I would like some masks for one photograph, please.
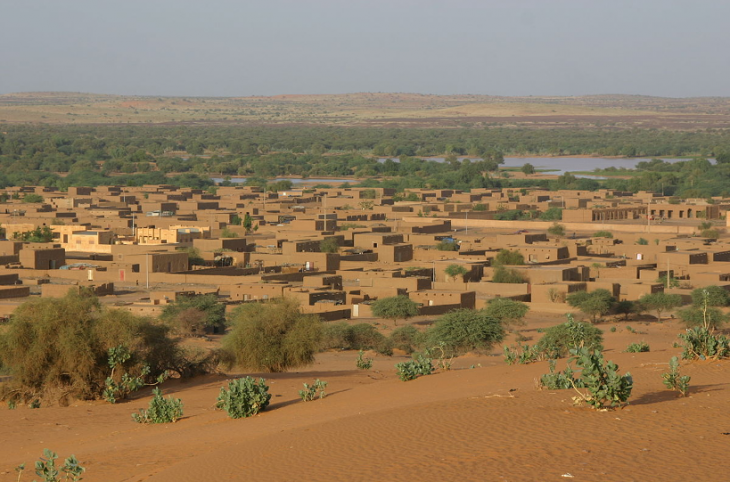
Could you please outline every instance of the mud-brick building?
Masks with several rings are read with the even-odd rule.
[[[24,268],[48,270],[49,269],[58,269],[66,264],[65,250],[58,245],[43,243],[29,243],[24,245],[22,250],[19,253],[19,261]]]

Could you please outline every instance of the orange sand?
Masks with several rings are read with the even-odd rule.
[[[170,425],[144,426],[131,422],[130,413],[148,405],[149,390],[132,400],[115,405],[81,402],[69,407],[0,409],[0,481],[15,481],[14,466],[24,462],[31,466],[45,448],[54,449],[62,459],[73,452],[87,468],[87,482],[139,481],[172,482],[265,480],[270,481],[538,481],[561,480],[566,473],[581,481],[728,481],[723,462],[730,424],[727,408],[730,397],[730,362],[696,362],[682,366],[683,373],[692,376],[690,397],[682,398],[664,388],[661,381],[669,359],[681,351],[671,347],[681,329],[676,322],[643,324],[635,321],[627,323],[643,334],[628,333],[623,322],[605,324],[605,355],[633,374],[636,383],[629,407],[606,413],[571,406],[572,391],[538,391],[534,381],[547,370],[547,362],[507,367],[496,347],[493,356],[469,356],[456,359],[452,370],[404,383],[396,378],[393,364],[406,358],[377,356],[372,371],[354,370],[355,352],[325,353],[318,356],[315,366],[294,373],[266,374],[273,396],[270,408],[255,418],[232,420],[213,406],[226,377],[210,376],[186,382],[172,381],[165,384],[164,392],[184,399],[185,418]],[[296,391],[317,377],[329,382],[327,398],[303,404]],[[525,335],[537,341],[536,326],[551,326],[560,320],[553,315],[532,314]],[[630,342],[649,341],[653,352],[636,354],[621,353]],[[34,479],[30,469],[22,480]],[[610,326],[618,326],[618,332],[609,333]]]

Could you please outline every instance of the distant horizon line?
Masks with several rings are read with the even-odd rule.
[[[471,93],[465,94],[439,94],[412,92],[402,92],[362,91],[356,92],[305,94],[289,93],[262,95],[257,94],[243,95],[193,95],[143,94],[127,94],[73,91],[20,91],[0,93],[0,96],[65,94],[107,96],[121,97],[194,98],[203,99],[254,98],[301,97],[342,96],[367,95],[402,95],[430,97],[485,97],[510,99],[523,98],[559,98],[563,99],[572,98],[619,97],[635,97],[678,100],[685,99],[726,99],[730,96],[715,95],[679,97],[643,94],[629,94],[613,93],[591,94],[558,95],[542,94],[510,95],[482,94]]]

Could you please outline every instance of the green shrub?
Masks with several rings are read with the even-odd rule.
[[[654,310],[657,314],[657,320],[661,320],[662,313],[678,307],[682,305],[682,299],[680,295],[674,294],[669,294],[662,292],[654,293],[643,295],[639,300],[642,306],[649,310]]]
[[[261,378],[257,381],[253,378],[248,376],[229,381],[227,387],[221,387],[219,396],[216,403],[216,408],[225,410],[230,418],[236,419],[249,417],[257,414],[266,409],[272,396],[268,392],[268,387],[265,379]]]
[[[137,376],[130,375],[128,372],[118,373],[116,369],[124,370],[124,364],[130,360],[132,355],[128,349],[123,345],[108,349],[108,364],[111,371],[105,382],[106,387],[102,395],[105,400],[113,404],[119,399],[126,399],[129,394],[138,390],[146,385],[155,385],[161,383],[168,377],[168,373],[164,372],[158,376],[156,382],[151,384],[145,383],[145,378],[149,376],[150,370],[149,365],[144,365]]]
[[[306,384],[308,383],[303,383],[304,389],[299,391],[300,396],[304,402],[311,401],[317,398],[321,399],[325,398],[326,394],[325,389],[327,385],[327,382],[316,379],[312,385]]]
[[[730,340],[723,335],[712,333],[708,328],[697,326],[686,330],[686,333],[678,335],[682,342],[683,351],[682,358],[691,360],[698,359],[721,359],[730,356]]]
[[[133,420],[138,423],[174,423],[183,416],[183,404],[181,400],[170,397],[164,398],[159,388],[155,387],[153,391],[153,398],[150,402],[148,409],[142,409],[137,413],[132,414]]]
[[[529,310],[529,306],[524,303],[507,298],[493,298],[484,309],[485,313],[489,316],[496,318],[502,322],[505,327],[525,326],[524,318]]]
[[[574,372],[569,365],[561,372],[555,372],[556,360],[549,360],[549,373],[542,375],[539,381],[539,389],[558,390],[562,390],[574,388],[583,388],[584,385],[582,380],[573,377]]]
[[[444,240],[437,243],[436,248],[437,250],[442,251],[459,251],[460,247],[458,243],[451,241]]]
[[[426,375],[430,375],[433,371],[432,360],[419,354],[412,360],[396,364],[397,374],[401,381],[408,381]]]
[[[540,219],[544,221],[557,221],[562,220],[562,214],[563,210],[562,208],[552,207],[543,212],[540,216]]]
[[[565,227],[562,225],[558,223],[553,223],[553,225],[547,229],[548,234],[550,234],[554,236],[564,236],[565,234]]]
[[[501,321],[489,315],[483,310],[459,309],[442,315],[426,333],[426,346],[438,346],[442,343],[447,356],[462,354],[471,351],[480,351],[490,349],[494,343],[500,342],[504,337],[505,333]]]
[[[452,278],[456,278],[460,276],[462,277],[467,274],[467,270],[464,266],[457,264],[450,264],[444,271],[448,276]]]
[[[351,326],[352,340],[352,349],[363,350],[373,350],[380,354],[392,356],[392,346],[391,341],[378,331],[376,327],[367,323],[361,323]]]
[[[398,295],[400,296],[389,297],[378,299],[370,305],[373,315],[379,318],[391,319],[396,325],[399,318],[405,320],[418,315],[418,304],[410,299],[408,296]]]
[[[679,361],[676,356],[671,358],[669,363],[670,371],[671,372],[662,374],[664,385],[669,389],[679,391],[680,396],[686,396],[689,389],[690,376],[681,376],[679,368]]]
[[[638,245],[649,245],[648,240],[642,237],[643,238],[639,238],[637,242]]]
[[[643,342],[629,344],[625,352],[630,353],[635,353],[648,352],[650,351],[650,347],[648,343],[641,341]]]
[[[564,357],[568,355],[570,350],[576,348],[586,348],[590,350],[602,350],[602,331],[588,323],[575,321],[571,314],[567,314],[568,321],[562,324],[547,329],[544,335],[538,342],[536,346],[539,352],[544,354],[546,358],[554,359]]]
[[[410,325],[398,327],[390,334],[390,341],[393,347],[403,351],[408,354],[414,352],[422,343],[423,334],[416,328]]]
[[[593,236],[594,237],[606,238],[611,239],[613,238],[613,234],[611,232],[603,230],[601,230],[594,233]]]
[[[349,324],[345,322],[341,322],[339,323],[335,323],[323,324],[320,343],[319,350],[323,351],[332,349],[343,350],[347,350],[352,349],[353,342],[352,337],[352,330]]]
[[[166,305],[161,315],[160,319],[174,328],[177,333],[184,336],[199,335],[203,333],[206,328],[215,331],[222,330],[226,325],[225,312],[225,305],[219,301],[215,293],[210,294],[180,297],[173,302]]]
[[[599,350],[591,351],[585,348],[571,350],[576,365],[581,368],[580,377],[587,392],[581,392],[576,402],[581,403],[587,403],[595,409],[614,408],[619,407],[626,403],[631,394],[633,387],[633,379],[628,371],[624,376],[618,373],[618,366],[611,361],[605,362],[602,354]]]
[[[356,367],[359,369],[364,370],[368,370],[372,368],[372,366],[373,360],[369,358],[364,358],[364,353],[361,349],[358,354],[358,357],[356,361]]]
[[[281,372],[287,369],[311,364],[320,342],[321,332],[321,322],[317,316],[302,314],[297,303],[287,298],[283,298],[264,303],[253,303],[245,304],[235,310],[232,315],[232,327],[230,332],[223,340],[223,349],[229,353],[233,360],[242,367],[257,370],[272,372]]]
[[[570,306],[578,308],[591,319],[592,323],[596,323],[605,315],[610,311],[616,300],[609,291],[605,289],[597,289],[591,292],[582,291],[571,294],[567,296],[566,301]]]
[[[67,458],[62,466],[57,468],[55,461],[59,458],[56,453],[48,449],[44,449],[43,454],[39,461],[35,461],[35,474],[42,478],[42,482],[61,482],[59,475],[64,474],[63,481],[68,482],[77,482],[83,479],[81,475],[87,470],[81,466],[74,455]],[[18,474],[18,481],[20,481],[22,474],[25,469],[25,464],[22,464],[14,469]]]
[[[107,388],[106,380],[109,376],[109,350],[121,345],[130,353],[123,364],[124,372],[140,376],[143,366],[148,365],[151,369],[142,377],[150,382],[167,370],[175,371],[185,362],[184,355],[175,341],[169,337],[169,328],[134,315],[127,311],[110,309],[101,305],[96,297],[78,293],[70,293],[64,298],[31,300],[17,307],[6,329],[0,336],[0,364],[8,369],[12,378],[4,388],[17,400],[29,400],[63,392],[67,398],[86,399],[100,399]],[[64,399],[54,401],[64,403],[69,400]]]
[[[501,249],[497,254],[492,262],[492,266],[496,267],[510,265],[524,265],[524,257],[518,250],[512,251],[505,249]]]
[[[526,344],[524,345],[518,345],[518,347],[513,349],[505,345],[503,349],[505,361],[509,366],[515,363],[522,364],[527,364],[540,361],[544,358],[542,353],[540,353],[536,346],[531,346]]]
[[[497,283],[504,283],[521,284],[527,282],[526,278],[521,274],[517,271],[513,269],[507,269],[499,265],[494,271],[492,279],[492,282]]]
[[[328,238],[320,241],[320,252],[325,253],[339,253],[339,246],[335,238]]]

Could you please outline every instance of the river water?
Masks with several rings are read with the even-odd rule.
[[[651,158],[611,158],[589,157],[505,157],[503,167],[518,168],[529,162],[537,169],[550,169],[549,174],[561,175],[567,172],[586,171],[610,167],[631,169],[635,168],[638,163],[651,160]],[[272,181],[289,180],[294,184],[299,184],[303,182],[329,184],[336,186],[345,182],[352,182],[352,179],[325,179],[311,178],[307,179],[289,178],[277,178]],[[671,163],[685,161],[689,159],[669,158],[661,158],[665,161]],[[423,159],[438,162],[444,162],[444,157],[431,157]],[[231,179],[232,183],[244,183],[246,178],[235,177]],[[579,175],[575,177],[606,179],[602,176]],[[222,182],[223,178],[215,177],[211,180],[217,183]],[[385,162],[386,158],[379,158],[378,162]],[[398,157],[392,157],[392,161],[399,161]],[[481,159],[470,159],[475,162]],[[460,156],[459,160],[466,159]],[[714,158],[709,161],[714,162]]]

